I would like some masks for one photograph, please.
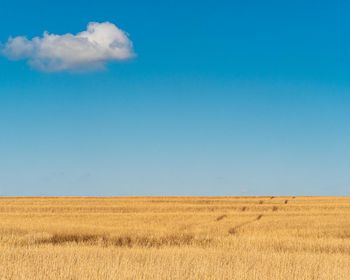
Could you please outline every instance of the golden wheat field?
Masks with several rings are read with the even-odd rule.
[[[102,198],[64,197],[7,198],[0,198],[0,279],[46,279],[240,279],[350,279],[350,197],[106,197]]]

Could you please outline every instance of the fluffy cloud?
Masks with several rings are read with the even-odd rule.
[[[130,59],[133,55],[132,42],[129,40],[128,35],[112,23],[106,22],[100,23],[92,22],[87,25],[87,30],[74,35],[69,33],[61,35],[50,34],[46,31],[42,37],[35,37],[30,40],[22,36],[10,38],[2,48],[2,53],[7,57],[15,60],[26,59],[32,67],[42,71],[52,72],[72,70],[80,71],[98,69],[104,68],[107,61],[118,61]]]

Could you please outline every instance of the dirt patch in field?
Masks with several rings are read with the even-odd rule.
[[[74,244],[95,245],[105,246],[128,247],[144,247],[149,248],[153,247],[174,246],[184,246],[188,245],[197,246],[206,246],[211,243],[211,239],[205,238],[198,238],[193,235],[189,234],[170,235],[157,237],[151,236],[130,236],[126,235],[122,236],[112,236],[88,234],[54,234],[47,237],[35,240],[34,244],[41,245],[49,244],[54,245]]]
[[[216,219],[216,221],[219,221],[227,217],[227,215],[220,215],[222,216],[218,216]]]

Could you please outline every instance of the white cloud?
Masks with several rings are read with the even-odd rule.
[[[87,25],[87,30],[74,35],[69,33],[61,35],[50,34],[46,31],[42,37],[35,37],[30,40],[22,36],[10,38],[2,48],[2,53],[8,58],[17,60],[26,59],[32,67],[42,71],[52,72],[72,70],[80,71],[98,69],[104,68],[107,61],[119,61],[128,59],[134,56],[133,52],[132,43],[128,37],[128,35],[112,23],[106,22],[100,23],[92,22]]]

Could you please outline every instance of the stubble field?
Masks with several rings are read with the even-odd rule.
[[[350,197],[107,197],[103,198],[63,197],[10,198],[2,197],[0,201],[0,279],[22,280],[79,279],[219,279],[316,279],[333,280],[350,279]]]

